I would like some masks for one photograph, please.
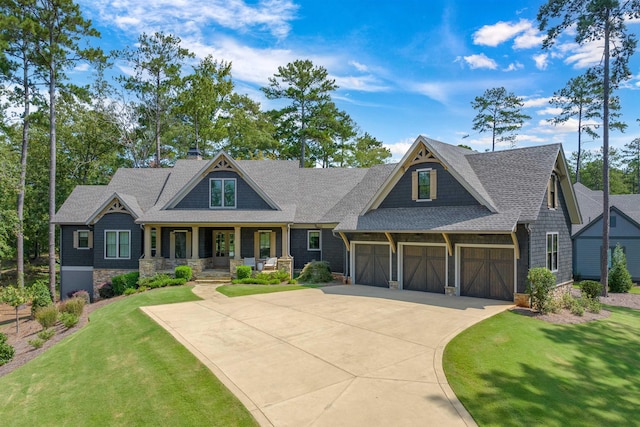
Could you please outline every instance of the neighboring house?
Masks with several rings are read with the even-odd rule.
[[[602,220],[603,206],[603,191],[594,191],[579,183],[575,183],[574,189],[584,222],[583,224],[573,226],[572,235],[574,243],[574,275],[582,279],[600,280],[600,257],[602,245],[603,224]],[[627,258],[627,267],[634,282],[640,281],[640,194],[629,194],[625,195],[610,195],[610,227],[609,250],[609,267],[611,260],[611,255],[617,244],[621,246]]]
[[[481,153],[419,137],[399,163],[374,166],[368,169],[299,169],[296,161],[235,161],[222,151],[210,160],[190,159],[177,161],[173,168],[118,170],[107,186],[77,186],[53,219],[61,228],[61,294],[80,288],[90,290],[113,275],[138,269],[143,277],[184,264],[192,266],[196,276],[206,269],[225,269],[233,274],[246,256],[261,259],[278,257],[278,269],[298,270],[311,260],[326,260],[333,271],[350,277],[351,283],[509,300],[526,290],[526,275],[530,267],[547,266],[556,274],[558,285],[572,282],[571,225],[582,222],[560,144],[487,153]]]

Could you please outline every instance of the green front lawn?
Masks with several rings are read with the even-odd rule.
[[[556,325],[509,312],[505,312],[479,323],[460,334],[449,343],[444,352],[444,367],[448,380],[456,394],[480,426],[511,426],[534,425],[555,426],[578,425],[583,426],[630,425],[637,421],[640,404],[640,377],[638,365],[640,344],[640,311],[614,307],[606,307],[613,312],[610,318],[576,325]]]
[[[630,293],[635,294],[640,294],[640,286],[634,286],[630,289]]]
[[[0,419],[14,426],[96,426],[100,425],[121,426],[217,426],[258,425],[248,411],[218,380],[208,369],[161,327],[138,309],[143,306],[198,300],[189,287],[171,287],[134,295],[108,305],[92,313],[89,324],[38,357],[0,380]]]
[[[233,297],[260,294],[279,292],[304,289],[320,287],[322,285],[224,285],[215,289],[228,297]]]

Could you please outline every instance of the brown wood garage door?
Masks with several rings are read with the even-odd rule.
[[[354,284],[384,287],[389,287],[390,267],[389,245],[363,244],[356,244],[354,249],[355,253],[355,265],[354,267],[355,277]]]
[[[514,287],[514,249],[498,248],[461,247],[460,260],[460,295],[495,299],[513,301]]]
[[[415,246],[405,245],[402,250],[403,252],[403,262],[402,271],[403,289],[441,293],[444,293],[446,273],[445,248],[434,246]]]

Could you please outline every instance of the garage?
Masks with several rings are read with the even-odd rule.
[[[388,287],[390,278],[390,249],[388,244],[354,244],[354,272],[355,276],[354,280],[354,284],[383,287]]]
[[[446,285],[446,248],[442,246],[431,246],[403,245],[402,250],[402,288],[406,290],[424,291],[428,292],[443,293]]]
[[[512,247],[465,247],[459,247],[459,283],[460,295],[503,300],[513,301],[514,291],[514,251]]]

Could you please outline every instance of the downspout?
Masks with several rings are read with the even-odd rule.
[[[526,229],[528,234],[528,269],[532,268],[532,236],[532,232],[530,227],[530,223],[526,223],[525,226]]]
[[[287,254],[286,254],[288,258],[291,258],[291,250],[290,252],[291,245],[291,241],[290,228],[292,224],[293,223],[287,223],[287,240],[288,238],[287,247]]]

